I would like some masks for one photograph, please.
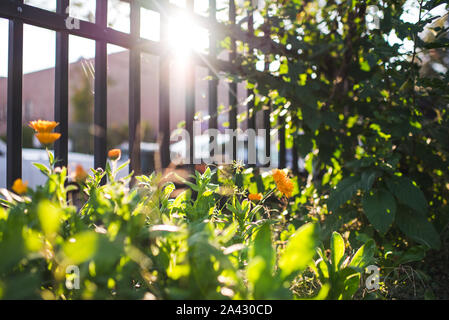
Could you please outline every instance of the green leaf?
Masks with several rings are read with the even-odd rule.
[[[377,176],[377,173],[374,171],[364,171],[361,175],[361,188],[362,188],[366,191],[372,190],[371,189],[373,184]]]
[[[356,175],[357,176],[352,176],[344,179],[340,181],[335,189],[331,193],[328,200],[327,204],[330,211],[334,211],[340,207],[343,204],[350,200],[355,193],[359,190],[361,185],[360,176]]]
[[[386,179],[386,182],[389,189],[397,198],[399,202],[419,212],[424,215],[427,213],[427,202],[425,197],[423,193],[418,186],[417,186],[409,179],[405,177],[400,177],[394,176],[394,177]]]
[[[258,256],[262,257],[266,261],[271,264],[274,258],[274,252],[272,244],[270,224],[266,223],[256,232],[253,245],[251,248],[250,253],[250,259]]]
[[[41,172],[47,176],[50,175],[51,172],[49,168],[42,164],[38,163],[33,163],[34,166],[41,171]]]
[[[341,235],[337,232],[333,232],[330,245],[331,249],[331,257],[333,269],[334,272],[337,272],[342,262],[345,251],[345,245],[344,240]]]
[[[256,299],[260,299],[266,297],[273,287],[273,279],[272,275],[273,271],[275,255],[272,243],[271,231],[269,223],[265,223],[257,232],[255,235],[254,241],[249,253],[250,261],[248,265],[248,278],[250,282]]]
[[[52,167],[55,162],[54,154],[49,150],[47,148],[47,153],[49,158],[49,162]]]
[[[62,213],[60,209],[56,207],[47,200],[43,200],[45,201],[40,202],[38,206],[38,215],[43,232],[47,236],[52,236],[56,233],[59,228],[60,224],[60,218]]]
[[[425,258],[425,256],[427,249],[425,246],[414,246],[409,249],[400,255],[399,260],[398,258],[397,264],[405,264],[407,263],[419,261]]]
[[[281,270],[281,276],[285,278],[294,272],[302,271],[310,264],[315,254],[315,251],[319,241],[319,231],[317,225],[309,223],[302,226],[292,235],[288,243],[284,252],[281,256],[279,262],[279,267]]]
[[[360,273],[355,273],[346,278],[344,282],[344,289],[341,297],[343,300],[347,300],[352,299],[357,290],[359,289],[360,285],[360,280],[361,276]]]
[[[115,173],[117,173],[123,169],[127,166],[129,165],[130,161],[131,160],[128,160],[126,161],[116,169]]]
[[[375,249],[376,249],[374,240],[369,240],[361,247],[358,250],[354,255],[349,264],[350,267],[353,267],[363,269],[374,261],[374,257]]]
[[[317,109],[316,110],[316,106],[312,106],[312,104],[305,104],[303,107],[302,112],[305,124],[312,130],[312,132],[316,131],[319,127],[321,123],[321,116]]]
[[[63,248],[64,253],[71,263],[76,264],[80,264],[94,257],[97,251],[99,245],[99,241],[98,236],[95,232],[88,231],[79,234],[74,237],[69,239],[65,244]]]
[[[370,222],[374,227],[378,231],[382,234],[386,233],[392,224],[394,220],[396,212],[396,202],[394,198],[387,190],[383,189],[376,190],[372,192],[366,193],[362,200],[362,204],[365,214]]]
[[[438,249],[440,248],[441,244],[440,238],[432,223],[428,221],[427,217],[420,214],[419,213],[404,206],[399,206],[396,216],[396,223],[400,230],[407,236],[416,241],[429,247],[429,248]]]

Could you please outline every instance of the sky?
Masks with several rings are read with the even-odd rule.
[[[27,73],[54,67],[55,59],[55,32],[25,24],[24,29],[24,73]],[[208,34],[207,30],[196,27],[193,23],[188,21],[183,17],[172,17],[171,24],[170,41],[177,51],[181,53],[186,52],[180,48],[185,48],[192,39],[193,49],[203,51],[207,48],[208,40]],[[108,23],[112,28],[124,32],[129,32],[129,4],[114,0],[109,0]],[[95,45],[94,41],[70,35],[69,44],[69,62],[77,61],[80,57],[91,58],[95,56]],[[159,13],[142,8],[141,15],[141,36],[150,40],[159,41]],[[8,42],[8,20],[0,18],[0,76],[7,76]],[[89,15],[95,12],[95,0],[71,0],[70,15],[88,21]],[[44,9],[55,11],[56,0],[25,0],[26,4],[34,5]],[[403,21],[416,22],[418,18],[417,11],[411,4],[418,2],[409,0],[407,5],[410,11],[403,16]],[[195,12],[207,15],[207,0],[196,0],[195,5]],[[112,45],[108,45],[108,53],[112,53],[124,50],[125,49]],[[403,51],[411,50],[414,44],[410,41],[406,41],[403,45]],[[219,10],[218,16],[219,20],[224,20],[227,15],[226,10]],[[185,0],[169,0],[173,3],[182,7],[185,6]],[[226,0],[218,0],[217,9],[226,7]],[[401,43],[392,33],[389,38],[390,43]],[[444,12],[443,5],[432,13],[439,14]]]

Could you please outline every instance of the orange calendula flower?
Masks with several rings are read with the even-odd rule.
[[[48,145],[53,143],[61,137],[61,135],[62,134],[58,133],[45,132],[35,133],[36,138],[38,139],[40,143],[44,145]]]
[[[250,193],[248,197],[249,200],[254,201],[259,201],[263,199],[263,197],[262,193],[258,193],[256,194]]]
[[[19,178],[14,181],[12,188],[13,191],[18,194],[21,195],[27,192],[28,188],[28,182],[23,182],[22,179]]]
[[[283,170],[275,169],[273,171],[273,178],[279,191],[287,197],[291,197],[294,187],[294,185],[290,178],[288,178],[286,173]]]
[[[55,127],[59,125],[60,124],[54,121],[38,120],[37,121],[33,121],[29,122],[29,126],[34,129],[37,133],[49,133],[53,131]]]
[[[88,175],[88,174],[84,169],[82,165],[78,164],[76,167],[75,171],[73,175],[73,178],[76,182],[81,183],[82,183],[87,179]]]
[[[121,150],[119,149],[111,149],[108,153],[108,158],[114,161],[117,160],[119,160],[121,156]]]

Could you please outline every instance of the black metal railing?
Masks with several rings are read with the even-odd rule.
[[[7,109],[7,187],[11,186],[16,178],[20,178],[22,173],[22,92],[23,60],[23,25],[28,24],[56,31],[55,92],[55,121],[60,122],[57,131],[61,133],[61,138],[55,143],[55,155],[61,166],[66,166],[68,159],[69,96],[68,92],[69,54],[69,34],[94,40],[96,44],[95,60],[94,139],[94,166],[105,168],[107,149],[106,139],[107,125],[107,44],[113,44],[129,50],[129,133],[130,170],[141,172],[140,158],[141,89],[141,53],[148,53],[159,57],[159,130],[162,134],[160,155],[162,167],[167,167],[170,162],[169,140],[170,136],[169,113],[170,87],[169,70],[171,57],[167,55],[168,19],[170,14],[187,11],[199,26],[210,31],[210,45],[208,54],[193,53],[187,72],[186,85],[186,130],[192,134],[195,111],[195,67],[200,66],[209,68],[211,77],[208,88],[209,94],[209,115],[217,115],[218,93],[218,79],[214,71],[229,72],[238,72],[239,66],[234,63],[237,56],[236,41],[241,41],[248,44],[250,49],[268,50],[269,45],[275,47],[279,45],[266,36],[262,37],[254,37],[252,12],[248,13],[248,27],[245,31],[236,24],[236,6],[234,0],[229,0],[229,24],[219,23],[216,18],[217,9],[215,0],[209,0],[209,17],[194,13],[194,0],[187,0],[187,8],[181,8],[172,4],[167,0],[121,0],[130,3],[130,34],[122,32],[107,27],[108,0],[96,0],[95,23],[80,20],[80,29],[68,29],[65,22],[68,17],[66,10],[70,4],[70,0],[57,0],[57,11],[53,12],[24,4],[22,0],[0,0],[0,17],[9,19],[9,43]],[[140,36],[140,14],[141,8],[152,10],[160,13],[160,41],[148,40]],[[237,82],[229,84],[229,103],[231,107],[229,114],[230,129],[237,129]],[[231,37],[231,49],[228,62],[217,58],[218,40],[227,36]],[[248,128],[256,128],[255,112],[252,112],[253,102],[248,103]],[[285,165],[285,137],[281,137],[279,164]],[[265,110],[263,123],[264,129],[270,129],[270,110]],[[217,117],[211,116],[209,120],[209,128],[217,128]],[[193,157],[194,146],[191,142],[190,156]],[[236,158],[235,142],[232,158]],[[268,140],[266,152],[270,149]]]

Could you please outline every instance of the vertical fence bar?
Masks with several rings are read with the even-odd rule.
[[[131,0],[130,7],[130,29],[132,40],[132,46],[130,50],[129,85],[129,140],[130,162],[129,170],[137,175],[141,174],[141,148],[140,144],[141,140],[141,61],[141,52],[138,43],[140,36],[140,3]]]
[[[283,115],[279,115],[278,117],[279,131],[279,160],[278,165],[279,163],[279,168],[285,168],[286,166],[286,139],[285,120],[285,116]]]
[[[218,112],[217,108],[218,104],[218,82],[219,80],[215,70],[211,68],[209,71],[209,74],[211,78],[208,83],[209,99],[208,110],[210,118],[209,119],[209,129],[218,129]],[[212,59],[216,59],[217,55],[217,38],[214,32],[211,28],[209,31],[209,55]],[[209,16],[212,26],[216,21],[216,0],[209,0]],[[213,148],[210,152],[211,160],[215,156]],[[212,136],[210,140],[212,143]]]
[[[69,38],[67,31],[58,31],[56,34],[56,50],[55,73],[55,98],[54,111],[55,121],[59,123],[56,129],[57,132],[61,133],[60,139],[55,142],[55,157],[57,160],[56,166],[67,166],[68,160],[68,62],[68,48]],[[63,15],[67,18],[69,16],[66,12],[69,6],[69,0],[57,0],[57,13]]]
[[[107,44],[104,40],[96,41],[95,68],[95,91],[94,114],[94,164],[95,168],[105,168],[106,164],[107,142],[106,138],[107,132]],[[96,24],[105,30],[107,27],[107,20],[108,0],[96,0]]]
[[[247,122],[248,129],[252,130],[256,130],[256,121],[255,102],[254,104],[255,98],[255,93],[253,89],[249,89],[247,92],[248,97],[252,95],[252,99],[248,102],[247,109],[248,115]],[[248,32],[252,37],[254,34],[254,9],[253,4],[248,13]],[[249,158],[249,152],[252,150],[249,148],[253,147],[255,149],[252,151],[256,152],[256,160],[257,158],[257,146],[256,141],[248,141],[248,160]],[[249,42],[249,55],[252,55],[254,53],[254,49],[253,45]],[[251,166],[256,166],[256,162],[248,165]],[[250,139],[251,135],[248,135],[248,139]],[[253,140],[257,139],[255,136]],[[253,3],[254,1],[250,2]]]
[[[293,160],[292,166],[292,170],[295,175],[299,173],[298,158],[298,151],[294,140],[293,139],[292,156],[292,162]]]
[[[269,102],[268,105],[264,106],[263,115],[263,127],[266,131],[265,140],[265,157],[270,158],[270,162],[264,166],[266,167],[270,167],[271,165],[271,126],[270,122],[271,106],[271,102]]]
[[[270,121],[271,113],[271,101],[270,99],[267,106],[264,106],[263,117],[263,126],[265,130],[266,128],[267,133],[265,136],[265,156],[269,158],[270,158],[270,162],[266,165],[264,166],[269,167],[271,166],[271,125]],[[269,33],[270,29],[268,24],[268,20],[265,20],[265,26],[263,26],[264,35],[267,40],[270,39]],[[265,72],[269,72],[269,67],[270,63],[269,58],[266,54],[265,57],[265,61],[264,70]]]
[[[231,130],[235,133],[237,129],[237,114],[238,110],[237,91],[237,83],[233,80],[229,85],[229,103],[231,109],[229,113],[229,126]],[[231,27],[235,27],[236,19],[236,11],[235,0],[229,0],[229,20]],[[236,40],[231,34],[231,50],[229,54],[229,61],[234,64],[236,57]],[[237,139],[236,135],[234,134],[232,138],[232,159],[235,160],[237,159]]]
[[[186,150],[190,157],[189,164],[193,164],[195,157],[194,153],[195,147],[195,139],[194,135],[193,128],[195,113],[195,93],[196,87],[195,83],[196,81],[195,70],[195,66],[193,63],[193,59],[191,59],[190,63],[187,64],[186,69],[186,131],[188,132],[190,139],[190,143],[189,150]],[[187,0],[187,8],[188,14],[192,14],[194,10],[194,0]],[[191,58],[194,53],[192,49],[190,53]]]
[[[17,178],[21,178],[22,174],[22,88],[23,66],[23,23],[15,19],[9,20],[9,36],[8,69],[7,108],[7,187],[11,188],[14,182]],[[23,4],[23,0],[16,1],[18,13],[21,9],[20,5]]]
[[[167,168],[170,163],[170,151],[169,147],[170,141],[170,79],[170,56],[167,54],[161,54],[159,57],[159,132],[161,137],[160,142],[160,148],[161,164],[163,168]],[[169,15],[168,17],[169,11],[167,4],[168,0],[160,1],[160,42],[163,49],[162,52],[166,52],[168,49]]]

